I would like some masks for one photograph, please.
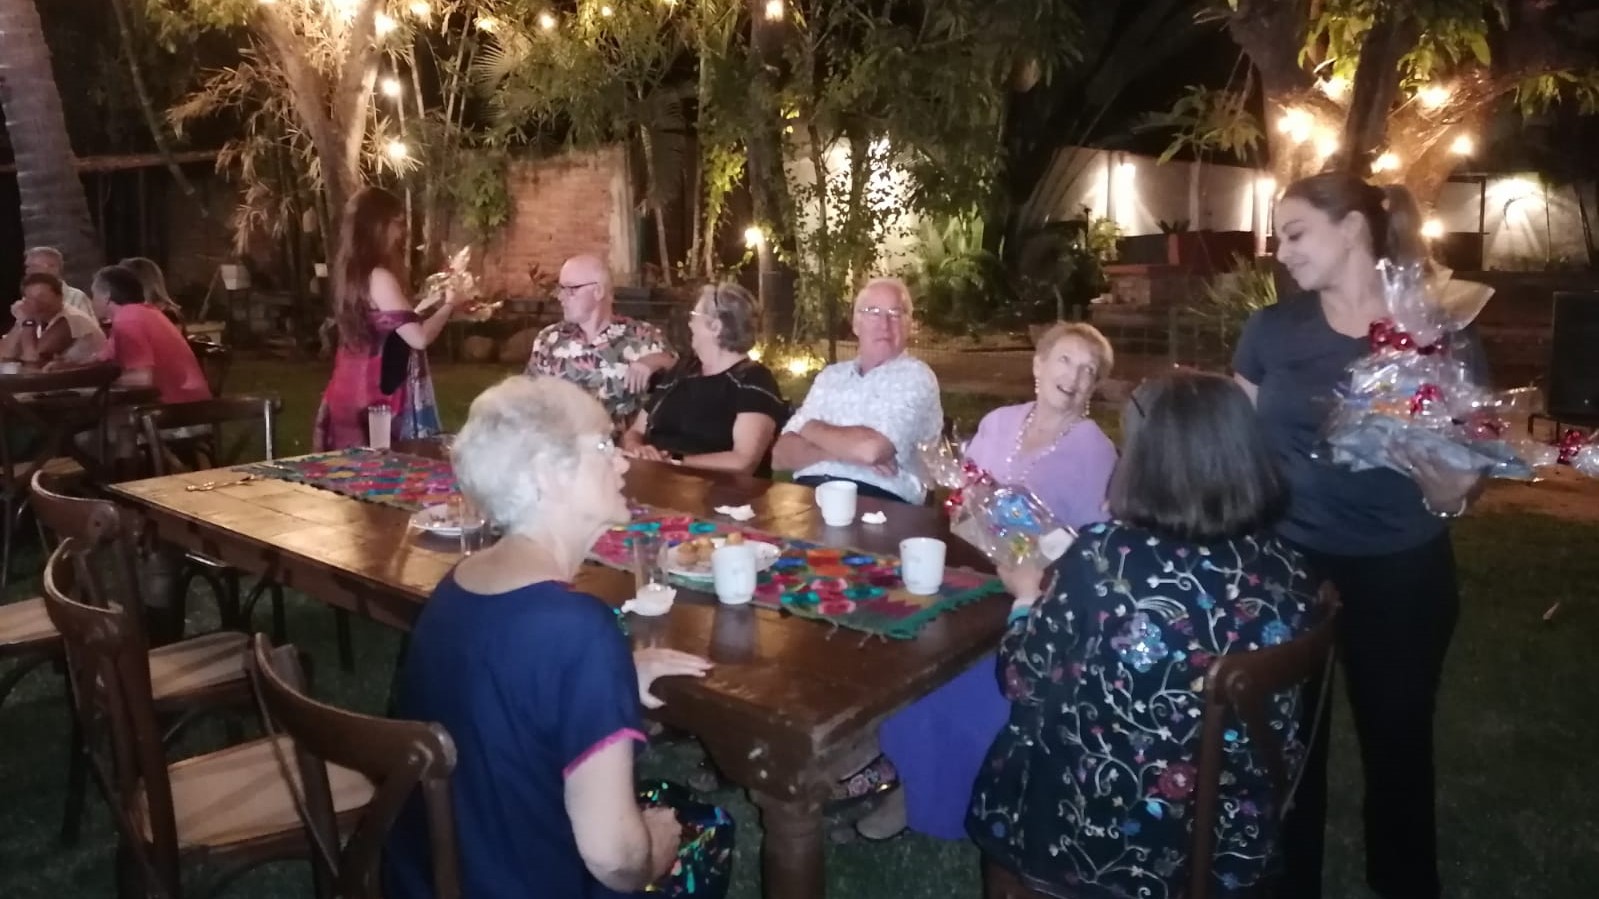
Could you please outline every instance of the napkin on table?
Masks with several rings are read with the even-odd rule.
[[[730,517],[737,521],[747,521],[754,518],[755,514],[751,506],[747,504],[735,507],[729,506],[717,506],[714,510],[716,513]]]

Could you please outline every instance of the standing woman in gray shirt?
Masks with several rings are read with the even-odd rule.
[[[1333,581],[1342,596],[1339,648],[1364,771],[1364,820],[1368,886],[1383,899],[1436,899],[1441,891],[1437,863],[1432,723],[1441,670],[1459,610],[1455,565],[1447,520],[1463,513],[1478,488],[1480,476],[1448,469],[1426,452],[1405,457],[1410,476],[1386,469],[1355,473],[1311,457],[1346,366],[1369,351],[1368,328],[1389,313],[1375,266],[1380,258],[1402,263],[1426,258],[1416,202],[1403,187],[1377,187],[1349,174],[1329,172],[1288,186],[1276,208],[1277,257],[1301,289],[1248,319],[1232,360],[1237,382],[1251,395],[1289,486],[1290,508],[1277,533],[1303,552],[1317,577]],[[1284,831],[1285,875],[1282,895],[1320,899],[1325,810],[1328,716],[1326,712]],[[1483,375],[1480,352],[1470,335],[1462,335],[1452,349]]]

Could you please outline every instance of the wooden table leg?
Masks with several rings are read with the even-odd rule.
[[[825,872],[823,850],[823,816],[821,802],[775,797],[753,791],[752,797],[761,810],[764,835],[762,852],[763,895],[767,899],[822,899],[825,893]]]

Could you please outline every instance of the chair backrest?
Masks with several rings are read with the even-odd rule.
[[[278,397],[269,395],[227,398],[150,407],[140,412],[141,430],[149,451],[152,474],[156,476],[235,465],[245,461],[260,461],[275,458],[275,423],[282,404]],[[260,456],[250,451],[251,446],[260,446]],[[223,431],[233,431],[231,441]]]
[[[94,773],[110,803],[113,818],[146,883],[145,895],[179,895],[179,862],[176,823],[165,753],[156,717],[149,674],[148,651],[137,617],[139,610],[106,591],[105,578],[98,577],[85,544],[68,537],[51,554],[44,573],[44,599],[47,613],[63,639],[75,708]]]
[[[1288,642],[1256,650],[1222,655],[1211,664],[1205,680],[1205,697],[1193,820],[1189,899],[1206,899],[1211,893],[1217,813],[1225,758],[1224,733],[1231,721],[1241,725],[1257,759],[1265,768],[1278,804],[1274,815],[1279,822],[1291,801],[1299,773],[1270,724],[1270,710],[1274,696],[1319,682],[1323,688],[1319,696],[1301,695],[1301,702],[1319,703],[1311,714],[1299,716],[1301,721],[1319,721],[1319,704],[1324,701],[1332,672],[1338,605],[1337,591],[1330,582],[1321,585],[1318,607],[1323,619],[1308,632]],[[1304,746],[1314,745],[1315,733],[1299,735]]]
[[[383,842],[414,790],[421,789],[429,824],[435,895],[439,899],[459,899],[458,856],[449,781],[456,763],[456,749],[448,733],[439,724],[372,717],[340,709],[313,700],[304,693],[304,678],[293,646],[273,650],[265,635],[254,636],[251,672],[268,731],[280,730],[293,738],[304,798],[297,804],[308,834],[318,895],[327,899],[378,899],[380,882],[379,873]],[[325,765],[329,762],[359,772],[373,782],[376,791],[356,827],[342,846]]]
[[[114,364],[100,364],[61,371],[0,376],[0,433],[5,435],[32,430],[37,438],[30,459],[17,459],[8,440],[0,439],[0,478],[6,477],[18,462],[31,461],[41,466],[52,458],[68,454],[75,432],[59,426],[60,403],[41,404],[36,400],[43,395],[72,391],[81,395],[71,399],[70,405],[84,410],[94,432],[93,458],[104,459],[107,455],[106,428],[110,391],[120,372]]]
[[[226,379],[231,367],[232,351],[222,344],[201,338],[189,337],[187,341],[201,367],[213,397],[223,397]]]

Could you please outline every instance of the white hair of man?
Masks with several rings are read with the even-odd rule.
[[[64,264],[64,256],[60,250],[51,246],[36,246],[25,250],[24,255],[25,261],[40,257],[48,258],[52,261],[56,269],[61,269]]]
[[[908,316],[914,316],[914,300],[912,294],[905,281],[896,277],[875,277],[867,281],[855,297],[854,304],[858,307],[867,296],[873,293],[884,290],[890,291],[899,298],[903,305],[904,313]]]
[[[600,403],[576,385],[559,378],[516,375],[484,391],[472,402],[467,420],[452,447],[452,462],[463,493],[495,524],[512,533],[525,532],[549,498],[542,493],[536,472],[566,472],[576,468],[584,442],[610,432],[611,422]]]

